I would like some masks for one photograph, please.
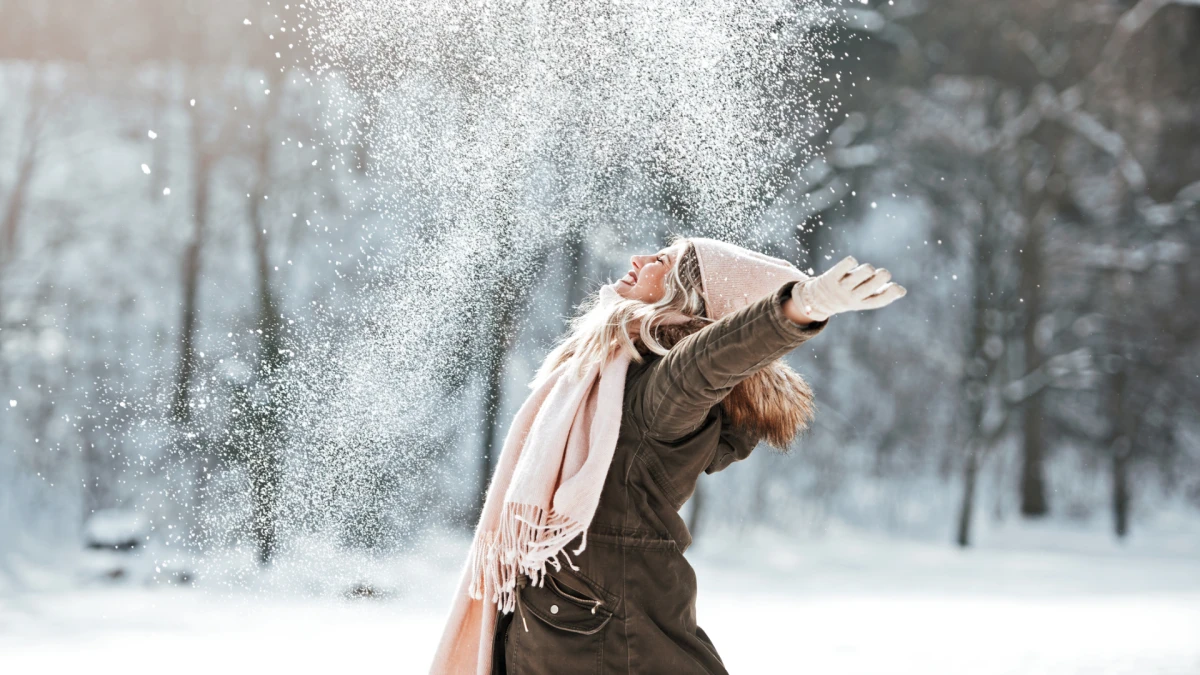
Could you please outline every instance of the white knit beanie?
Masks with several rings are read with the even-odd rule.
[[[748,305],[777,290],[787,281],[811,278],[786,260],[769,256],[726,242],[705,238],[691,238],[699,263],[702,287],[701,291],[705,301],[708,318],[715,320]]]

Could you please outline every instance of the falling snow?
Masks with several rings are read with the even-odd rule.
[[[783,168],[817,152],[807,141],[836,107],[806,92],[828,48],[833,11],[817,4],[706,1],[688,6],[612,6],[594,3],[505,3],[476,6],[421,2],[382,3],[365,1],[321,2],[301,13],[300,22],[316,24],[317,81],[334,127],[352,130],[342,143],[369,147],[376,192],[360,196],[381,212],[388,227],[362,246],[360,258],[329,263],[379,270],[380,279],[330,321],[288,326],[287,365],[274,374],[264,396],[273,402],[286,435],[286,475],[279,491],[280,527],[289,532],[324,527],[355,530],[366,512],[402,513],[415,520],[428,511],[435,453],[461,430],[478,424],[460,398],[487,353],[471,347],[491,338],[474,334],[491,309],[489,300],[534,283],[548,256],[584,231],[618,242],[659,226],[662,218],[690,221],[697,229],[721,236],[752,238],[795,223],[765,217],[763,195],[786,181]],[[666,189],[677,193],[689,212],[654,201]],[[225,519],[211,530],[227,528],[234,518],[218,510],[203,517]],[[400,476],[406,485],[381,485],[379,476]],[[224,364],[232,373],[246,369],[239,358]],[[336,163],[321,170],[346,170]]]
[[[562,331],[575,291],[592,289],[631,252],[651,251],[665,233],[704,234],[808,256],[798,264],[813,276],[848,252],[924,284],[925,303],[876,321],[847,319],[836,338],[792,359],[813,357],[827,421],[792,469],[760,455],[709,495],[739,531],[707,530],[688,554],[700,577],[699,616],[733,671],[769,672],[788,659],[817,672],[1200,673],[1200,580],[1194,519],[1166,520],[1116,544],[1100,521],[1003,532],[1016,446],[1004,437],[981,475],[976,548],[950,550],[941,529],[911,539],[842,532],[842,519],[906,531],[944,527],[962,444],[957,442],[956,388],[924,386],[975,377],[982,355],[1014,372],[1029,350],[997,332],[969,352],[962,331],[1007,328],[1025,308],[1048,314],[1030,327],[1052,346],[1112,329],[1094,308],[1071,318],[1026,289],[1001,302],[1007,260],[972,258],[974,229],[994,222],[973,209],[992,190],[923,145],[940,118],[905,106],[922,97],[946,106],[974,86],[919,17],[944,11],[888,3],[695,0],[689,3],[527,2],[446,3],[429,0],[272,0],[211,17],[216,29],[193,41],[211,53],[224,36],[253,46],[225,65],[155,59],[109,68],[105,85],[66,95],[94,64],[9,60],[0,99],[17,114],[0,132],[0,152],[30,150],[29,196],[3,276],[3,374],[8,398],[0,491],[0,597],[0,653],[28,669],[75,670],[137,654],[148,663],[194,653],[185,670],[234,653],[304,670],[313,658],[378,660],[380,650],[345,648],[394,638],[413,662],[428,660],[463,557],[487,429],[503,431],[548,343]],[[1078,470],[1070,443],[1056,450],[1053,499],[1071,520],[1095,507],[1100,469]],[[1082,350],[1056,355],[1019,382],[976,391],[998,400],[1059,369],[1095,376]],[[856,74],[868,40],[926,72]],[[948,106],[945,120],[989,119],[1009,106],[982,102]],[[839,97],[886,86],[902,92],[875,108]],[[6,204],[19,204],[20,175],[3,175]],[[1046,44],[1074,63],[1085,40]],[[326,601],[358,602],[364,589],[383,602],[348,610]],[[1152,513],[1157,496],[1137,491],[1135,516]],[[1072,427],[1110,439],[1073,407]],[[1158,206],[1182,219],[1196,200]],[[1056,157],[1055,172],[1069,170],[1079,148]],[[503,382],[499,404],[486,397],[488,377]],[[269,566],[257,558],[265,537],[274,551]],[[189,269],[192,283],[198,308],[185,309]],[[982,322],[955,313],[977,302]],[[231,620],[255,624],[229,640]],[[1080,174],[1069,186],[1108,185]],[[1070,231],[1055,217],[1052,244]],[[1101,356],[1105,369],[1133,359]],[[1155,147],[1135,134],[1129,148]],[[288,651],[299,636],[314,648]]]

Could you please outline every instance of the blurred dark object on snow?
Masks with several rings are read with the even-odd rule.
[[[122,509],[105,509],[96,512],[88,519],[85,528],[86,546],[91,549],[109,549],[123,551],[131,551],[141,546],[148,536],[149,526],[144,516],[136,512]]]

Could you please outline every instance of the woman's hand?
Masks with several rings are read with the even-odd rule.
[[[847,256],[826,272],[814,278],[795,284],[792,289],[792,299],[800,313],[815,321],[821,321],[836,313],[881,308],[906,294],[906,288],[890,281],[892,275],[885,269],[877,269],[869,264],[860,264],[851,256]]]

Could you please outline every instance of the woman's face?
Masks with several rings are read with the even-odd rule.
[[[616,292],[622,297],[649,303],[657,302],[664,296],[666,277],[677,261],[680,247],[671,247],[654,254],[644,255],[635,255],[631,257],[631,270],[616,283]]]

